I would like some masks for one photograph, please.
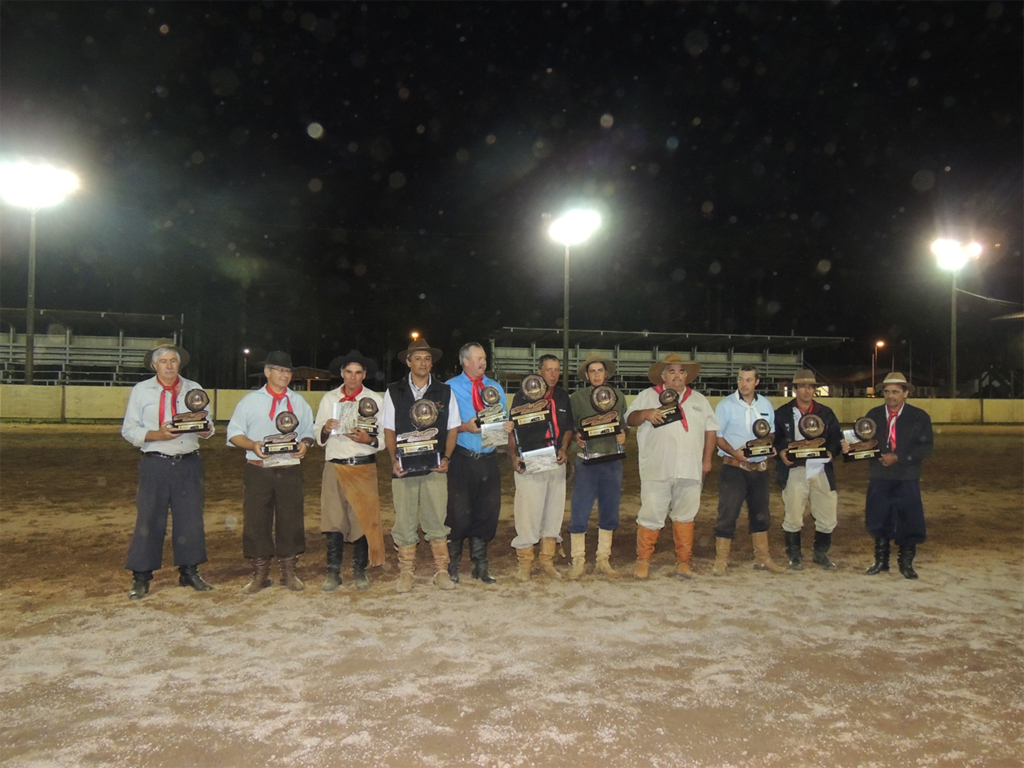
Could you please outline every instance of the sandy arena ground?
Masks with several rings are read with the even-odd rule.
[[[829,574],[809,564],[802,573],[754,573],[748,534],[739,533],[727,577],[711,578],[717,471],[710,476],[697,522],[694,581],[673,578],[670,531],[663,531],[649,583],[631,579],[639,488],[635,457],[624,468],[623,519],[612,559],[624,577],[614,582],[590,574],[580,583],[513,580],[511,479],[506,465],[502,522],[491,552],[495,587],[464,580],[453,593],[431,587],[425,545],[412,595],[395,595],[396,559],[370,572],[373,588],[360,594],[351,587],[347,547],[343,587],[333,595],[320,592],[324,547],[318,525],[321,453],[307,463],[307,553],[299,564],[307,591],[292,594],[279,586],[249,598],[238,593],[249,572],[240,554],[241,454],[216,437],[205,446],[209,562],[202,572],[218,589],[205,595],[178,587],[168,545],[150,596],[136,603],[125,598],[131,575],[122,568],[134,518],[137,455],[113,426],[7,425],[0,427],[0,622],[2,658],[0,757],[4,766],[394,766],[710,767],[733,766],[1021,766],[1024,753],[1024,503],[1024,442],[1021,427],[938,427],[936,455],[926,464],[923,487],[930,537],[917,556],[920,581],[862,575],[872,553],[861,519],[867,467],[839,464],[840,522],[832,554],[841,570]],[[782,561],[781,500],[774,489],[772,549]],[[389,481],[381,472],[386,533],[393,519]]]

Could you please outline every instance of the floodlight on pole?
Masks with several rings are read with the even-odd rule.
[[[874,394],[876,371],[877,355],[879,350],[885,346],[885,342],[881,340],[875,342],[873,350],[871,383],[872,393]]]
[[[586,242],[601,225],[601,216],[593,210],[572,209],[553,221],[549,228],[548,233],[552,240],[564,246],[564,295],[563,318],[563,389],[569,390],[569,360],[568,356],[569,310],[570,246],[578,245]]]
[[[36,253],[36,214],[40,209],[57,205],[79,187],[79,180],[73,173],[46,165],[39,165],[26,162],[0,164],[0,198],[12,206],[29,209],[30,215],[29,264],[25,350],[25,385],[33,384],[34,372],[35,269]]]
[[[959,271],[971,260],[979,257],[983,250],[981,245],[974,241],[965,245],[956,240],[942,238],[935,240],[930,247],[937,260],[938,266],[942,269],[950,271],[952,276],[951,310],[950,382],[949,387],[951,399],[957,396],[957,279]]]

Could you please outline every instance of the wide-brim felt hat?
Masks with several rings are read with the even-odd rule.
[[[685,360],[676,353],[670,353],[661,361],[655,363],[649,367],[648,375],[649,379],[653,384],[658,385],[663,383],[661,376],[666,366],[674,364],[683,365],[687,376],[687,382],[691,382],[698,376],[701,369],[701,364]]]
[[[397,357],[400,362],[405,363],[409,355],[417,351],[426,351],[430,353],[432,357],[432,362],[436,362],[442,357],[442,350],[430,347],[426,340],[419,338],[411,343],[407,349],[398,353]]]
[[[293,370],[295,366],[293,365],[291,357],[289,353],[282,351],[273,351],[268,353],[266,360],[262,362],[263,367],[273,366]]]
[[[802,369],[797,371],[792,380],[792,385],[810,384],[816,386],[820,386],[816,380],[814,372],[808,369]]]
[[[374,360],[363,356],[359,350],[352,349],[346,355],[337,357],[332,360],[328,367],[329,372],[334,376],[340,377],[343,369],[348,365],[352,363],[356,363],[362,366],[366,373],[366,377],[372,379],[377,377],[377,366]]]
[[[886,384],[899,384],[904,386],[907,390],[908,394],[912,395],[916,388],[906,380],[905,376],[900,372],[893,371],[886,375],[885,380],[876,386],[876,391],[882,390]]]
[[[607,378],[613,376],[616,370],[616,365],[613,361],[605,357],[599,352],[595,350],[590,353],[580,366],[578,370],[578,377],[585,380],[587,379],[587,367],[593,363],[598,362],[605,364]]]
[[[160,349],[171,349],[177,352],[180,359],[179,366],[179,370],[185,367],[190,359],[188,352],[181,347],[176,345],[172,339],[159,339],[155,344],[155,346],[146,353],[143,363],[145,368],[155,370],[153,363],[153,358],[156,351]]]

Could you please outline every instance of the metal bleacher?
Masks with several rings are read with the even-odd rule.
[[[636,394],[650,386],[647,374],[649,366],[673,351],[685,360],[700,362],[699,390],[710,396],[727,395],[735,390],[736,376],[743,365],[757,366],[762,391],[768,394],[781,393],[798,370],[809,367],[804,358],[804,351],[809,348],[833,345],[846,341],[845,337],[822,337],[731,334],[630,332],[569,329],[569,367],[572,381],[581,362],[594,350],[598,350],[616,362],[615,384],[627,394]],[[504,327],[492,332],[490,340],[493,377],[509,391],[515,392],[523,376],[536,371],[539,358],[546,353],[562,358],[562,331],[558,329]]]

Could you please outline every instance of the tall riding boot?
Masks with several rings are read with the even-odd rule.
[[[305,589],[304,584],[296,574],[298,555],[285,558],[278,558],[279,566],[281,574],[281,584],[290,590],[295,591],[301,591]]]
[[[451,579],[448,573],[449,558],[447,541],[441,540],[430,540],[431,549],[434,561],[434,567],[435,573],[433,581],[438,588],[444,590],[451,590],[455,589],[455,584]]]
[[[571,536],[571,547],[572,565],[568,575],[569,580],[579,580],[584,575],[585,567],[585,541],[586,537],[585,533],[573,533]]]
[[[826,570],[836,570],[837,566],[829,559],[828,554],[831,544],[832,534],[816,531],[813,546],[813,553],[812,558],[814,563]]]
[[[128,594],[129,600],[138,600],[148,594],[150,585],[153,575],[153,571],[133,571],[133,584]]]
[[[215,588],[204,580],[198,571],[198,565],[192,565],[188,566],[182,565],[178,566],[179,574],[179,586],[185,587],[188,586],[197,591],[210,591]]]
[[[619,573],[611,567],[609,560],[610,558],[614,533],[610,530],[598,529],[598,544],[596,552],[596,570],[609,578],[619,578]]]
[[[754,568],[757,570],[764,570],[773,573],[783,573],[783,569],[772,561],[769,551],[768,536],[767,532],[751,533],[751,538],[755,555],[755,561]]]
[[[399,578],[396,585],[396,592],[401,593],[407,593],[412,590],[414,582],[414,575],[416,556],[416,544],[398,547]]]
[[[875,575],[879,573],[889,571],[890,547],[890,543],[889,539],[882,537],[874,538],[875,545],[874,550],[875,563],[866,569],[866,575]]]
[[[555,567],[553,562],[557,549],[557,540],[553,537],[550,537],[541,539],[539,561],[541,571],[546,575],[552,578],[560,580],[562,577]]]
[[[477,579],[486,584],[493,584],[497,580],[489,574],[489,562],[487,552],[488,542],[482,538],[470,537],[470,554],[473,565],[472,578]]]
[[[802,555],[801,532],[791,532],[783,530],[784,536],[786,554],[789,560],[789,569],[797,571],[802,570]]]
[[[916,544],[906,544],[899,547],[898,558],[898,562],[900,573],[907,579],[918,579],[918,575],[913,567],[913,563],[916,553]]]
[[[693,576],[690,565],[692,551],[694,527],[694,521],[684,523],[678,522],[673,522],[673,532],[677,564],[676,569],[677,575],[690,580]]]
[[[516,549],[519,570],[516,575],[517,581],[524,582],[530,581],[532,566],[535,558],[534,545],[528,547]]]
[[[271,558],[267,557],[251,558],[253,573],[251,580],[240,590],[245,594],[254,594],[266,588],[271,586],[270,572],[271,564]]]
[[[449,539],[447,543],[448,555],[449,559],[447,569],[450,578],[453,583],[459,583],[459,570],[463,549],[464,539],[454,540]]]
[[[725,576],[731,549],[732,540],[727,538],[720,537],[716,537],[716,557],[712,572],[714,576]]]
[[[322,591],[329,592],[335,591],[343,583],[340,573],[343,556],[343,534],[339,532],[325,532],[326,544],[326,576],[322,586]]]
[[[369,564],[368,543],[366,537],[364,536],[354,542],[353,559],[353,579],[357,590],[362,591],[370,588],[370,582],[365,572]]]
[[[647,528],[638,524],[637,527],[637,560],[634,570],[634,577],[638,579],[647,579],[649,576],[649,561],[653,554],[660,531]]]

